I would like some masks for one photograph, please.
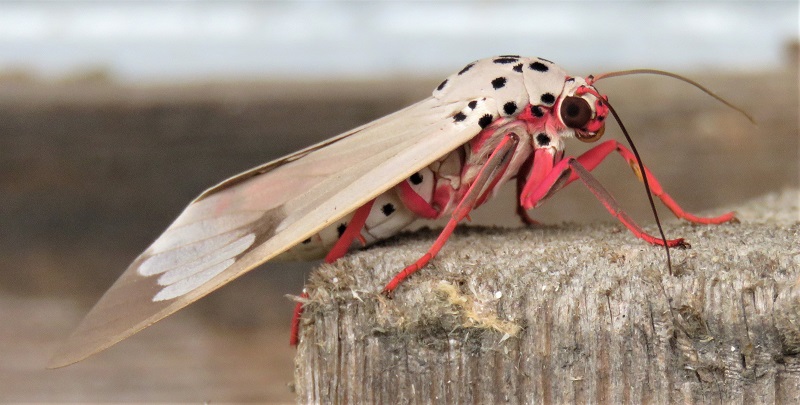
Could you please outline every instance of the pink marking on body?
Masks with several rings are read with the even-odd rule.
[[[530,104],[525,107],[522,113],[517,116],[517,119],[526,122],[528,133],[533,134],[540,132],[546,132],[552,134],[556,134],[567,128],[553,112],[556,111],[560,108],[560,100],[552,107],[548,107],[539,105],[531,107]],[[538,108],[543,114],[540,118],[532,113],[532,108]]]
[[[547,119],[547,117],[550,113],[550,109],[546,107],[536,106],[536,107],[540,108],[544,115],[541,117],[535,116],[531,110],[531,105],[529,104],[523,108],[521,113],[517,117],[517,119],[533,125],[542,125]]]

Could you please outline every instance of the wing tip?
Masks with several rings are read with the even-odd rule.
[[[62,343],[50,358],[46,366],[47,369],[56,369],[65,367],[81,361],[114,345],[118,341],[108,341],[106,344],[94,345],[85,344],[85,340],[81,338],[80,334],[81,330],[80,325],[67,340],[66,342]]]
[[[69,337],[57,349],[50,358],[46,366],[47,369],[56,369],[65,367],[79,362],[89,357],[105,350],[109,348],[135,332],[130,332],[129,334],[112,336],[110,338],[102,339],[93,338],[86,330],[86,317]]]
[[[91,354],[84,356],[76,356],[62,353],[58,351],[50,358],[46,366],[46,369],[52,370],[61,368],[66,367],[81,361],[82,360],[91,355]]]

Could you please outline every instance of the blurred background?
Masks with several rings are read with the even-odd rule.
[[[311,264],[263,266],[195,304],[101,354],[62,370],[43,370],[50,354],[126,267],[198,193],[226,177],[364,123],[428,96],[442,78],[473,60],[502,53],[546,57],[576,75],[643,67],[666,69],[692,77],[756,116],[757,126],[688,85],[657,76],[614,78],[598,84],[621,114],[644,159],[671,195],[691,212],[716,212],[768,192],[798,186],[798,2],[509,2],[497,1],[441,2],[0,2],[0,11],[0,324],[0,401],[292,401],[293,349],[287,345],[292,304],[284,295],[299,293]],[[545,223],[612,221],[587,190],[573,184],[531,214]],[[641,224],[653,224],[644,193],[625,163],[613,156],[595,173]],[[517,226],[511,188],[472,216],[475,223]],[[588,146],[573,144],[567,150],[577,155]],[[605,136],[620,139],[619,131],[611,125]]]

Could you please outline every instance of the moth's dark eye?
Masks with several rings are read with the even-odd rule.
[[[592,114],[592,110],[588,102],[580,97],[570,96],[563,99],[560,109],[561,118],[566,125],[571,128],[581,129],[590,121]]]

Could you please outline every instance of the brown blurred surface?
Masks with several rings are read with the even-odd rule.
[[[44,371],[44,365],[56,346],[134,257],[153,240],[197,193],[226,177],[388,113],[428,95],[439,80],[417,81],[399,80],[376,83],[225,83],[172,87],[123,87],[101,82],[58,84],[0,82],[0,272],[0,401],[291,401],[292,350],[287,343],[292,304],[282,295],[300,292],[308,265],[271,265],[254,271],[194,305],[101,354],[66,369]],[[798,83],[796,70],[755,74],[688,74],[755,116],[758,127],[688,85],[656,76],[609,79],[598,84],[622,116],[644,160],[674,198],[692,213],[737,203],[786,186],[798,186]],[[587,190],[573,184],[532,213],[545,223],[611,221]],[[596,171],[598,178],[641,223],[652,223],[643,189],[621,159],[614,155]],[[475,213],[473,222],[514,225],[512,192],[506,192]],[[581,142],[572,142],[567,148],[572,154],[587,149]],[[622,139],[613,125],[605,136]]]

